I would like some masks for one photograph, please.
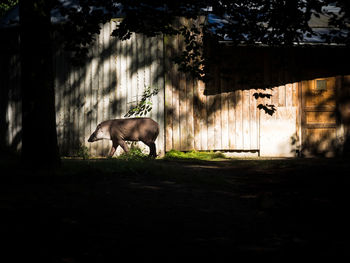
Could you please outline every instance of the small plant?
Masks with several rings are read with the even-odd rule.
[[[81,143],[77,151],[77,157],[80,157],[85,160],[88,159],[89,159],[90,156],[88,147],[82,144]]]
[[[152,90],[152,88],[150,87],[146,87],[144,91],[141,99],[136,106],[130,109],[124,116],[125,117],[129,117],[136,116],[134,117],[140,116],[138,117],[144,116],[149,112],[152,110],[153,103],[152,102],[152,96],[154,96],[159,93],[157,92],[160,91],[156,88]]]
[[[147,158],[148,158],[148,156],[142,152],[142,150],[137,146],[133,144],[132,143],[130,149],[128,153],[123,153],[117,157],[119,159],[128,161],[133,160],[143,160]]]

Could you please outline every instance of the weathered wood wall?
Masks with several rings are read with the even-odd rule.
[[[165,53],[167,59],[165,65],[166,71],[165,78],[166,130],[166,151],[173,149],[184,151],[195,150],[242,150],[257,151],[259,148],[259,111],[257,107],[257,100],[252,96],[258,90],[252,89],[233,89],[229,82],[224,78],[217,78],[212,85],[213,92],[208,93],[206,85],[203,82],[193,79],[190,75],[179,72],[176,65],[169,59],[183,50],[183,40],[179,37],[165,37]],[[220,72],[214,73],[220,75]]]
[[[163,37],[147,38],[141,35],[133,35],[128,41],[119,41],[110,37],[114,22],[104,25],[96,43],[91,50],[89,59],[83,67],[77,68],[72,66],[67,53],[58,48],[54,56],[56,100],[56,116],[59,146],[63,156],[76,155],[82,145],[88,146],[91,156],[105,156],[110,148],[111,142],[103,141],[91,144],[87,143],[87,139],[99,122],[107,119],[123,117],[131,107],[137,103],[146,87],[159,88],[159,94],[152,98],[154,108],[148,115],[159,123],[161,127],[157,143],[158,153],[173,149],[185,151],[194,150],[252,151],[258,152],[263,156],[294,156],[297,150],[301,150],[302,136],[302,81],[310,81],[317,78],[329,77],[344,68],[342,63],[337,63],[337,71],[327,71],[327,66],[333,57],[340,59],[343,50],[331,49],[325,61],[318,55],[327,49],[312,49],[311,53],[307,49],[235,48],[224,46],[217,48],[209,47],[209,55],[215,60],[211,71],[214,77],[210,83],[206,84],[178,71],[171,58],[183,50],[183,40],[179,37]],[[0,132],[13,149],[18,150],[21,146],[21,109],[19,89],[20,73],[18,47],[12,45],[11,49],[1,49],[1,100],[0,115],[1,122]],[[271,116],[256,108],[259,103],[276,105],[277,112]],[[256,100],[253,94],[267,87],[274,87],[263,92],[272,94],[271,98]],[[302,57],[311,57],[305,60],[306,66],[298,64]],[[348,99],[340,104],[348,106]],[[346,119],[340,121],[350,123]]]
[[[108,119],[121,118],[139,101],[146,87],[159,88],[158,94],[152,98],[153,106],[152,111],[146,115],[159,123],[162,128],[156,143],[158,152],[164,152],[164,114],[164,82],[162,65],[163,57],[163,44],[162,37],[148,38],[141,35],[133,35],[128,41],[119,41],[110,36],[113,29],[113,21],[103,26],[90,55],[92,59],[81,68],[73,68],[69,66],[69,61],[64,54],[58,53],[55,60],[56,70],[56,105],[58,138],[62,154],[71,155],[79,148],[79,144],[87,145],[92,156],[106,156],[111,145],[111,141],[101,141],[91,144],[87,143],[87,139],[101,121]]]
[[[88,146],[91,156],[106,156],[111,145],[111,141],[101,141],[90,144],[86,141],[101,120],[116,118],[123,118],[130,108],[136,105],[140,99],[146,87],[159,88],[158,94],[152,98],[153,106],[152,111],[146,115],[159,123],[161,129],[156,143],[158,152],[164,152],[164,93],[163,52],[163,40],[162,36],[151,38],[147,38],[141,35],[133,35],[128,41],[119,41],[110,36],[115,22],[111,21],[103,26],[101,32],[97,37],[96,42],[89,54],[90,59],[80,68],[72,66],[68,53],[61,48],[57,48],[54,55],[56,106],[56,117],[59,148],[62,155],[67,156],[76,155],[81,146]],[[11,75],[2,74],[1,79],[9,89],[9,97],[7,109],[7,123],[8,145],[14,145],[16,139],[20,141],[21,119],[20,99],[18,95],[20,75],[19,64],[18,49],[12,50],[13,54],[9,56],[7,66]],[[16,148],[20,149],[19,143]]]

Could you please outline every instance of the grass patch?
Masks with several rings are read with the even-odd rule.
[[[169,160],[200,160],[205,161],[216,160],[220,160],[227,159],[223,153],[210,151],[211,152],[203,152],[195,151],[183,152],[175,150],[171,150],[165,154],[164,159]]]

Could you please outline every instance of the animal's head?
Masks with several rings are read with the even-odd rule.
[[[91,134],[88,140],[88,142],[93,142],[104,139],[110,139],[109,125],[103,125],[102,123],[97,126],[95,131]]]

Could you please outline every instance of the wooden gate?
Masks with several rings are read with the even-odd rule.
[[[336,93],[336,77],[331,77],[329,78],[320,78],[302,82],[302,116],[301,114],[302,122],[302,154],[305,156],[315,156],[319,155],[328,157],[334,155],[336,147],[337,132],[336,107],[336,101],[335,97]]]

